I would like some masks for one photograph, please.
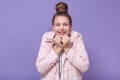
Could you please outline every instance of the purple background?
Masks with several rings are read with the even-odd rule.
[[[40,75],[37,71],[35,65],[36,58],[38,54],[39,47],[41,40],[42,34],[47,31],[51,31],[51,23],[52,17],[55,12],[54,7],[58,0],[4,0],[0,0],[0,80],[38,80],[40,79]],[[84,74],[83,75],[84,80],[120,80],[120,48],[120,35],[119,37],[120,31],[120,0],[67,0],[64,2],[68,3],[69,7],[69,12],[72,17],[73,21],[73,29],[82,33],[86,47],[89,56],[90,62],[90,67],[88,71]],[[63,1],[65,0],[61,0],[59,1]]]

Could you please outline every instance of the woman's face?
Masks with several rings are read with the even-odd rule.
[[[56,16],[54,21],[53,30],[55,33],[55,35],[57,35],[61,37],[63,37],[65,35],[69,35],[71,31],[71,26],[69,20],[66,16]]]

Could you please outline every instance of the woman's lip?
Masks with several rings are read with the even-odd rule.
[[[64,32],[59,32],[60,35],[64,35],[66,33]]]

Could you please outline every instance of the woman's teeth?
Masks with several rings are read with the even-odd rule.
[[[65,32],[59,32],[60,36],[61,35],[65,34]]]

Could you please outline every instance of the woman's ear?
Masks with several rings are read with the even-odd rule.
[[[54,31],[54,26],[52,26],[52,30]]]
[[[70,27],[70,33],[72,30],[72,24]]]

